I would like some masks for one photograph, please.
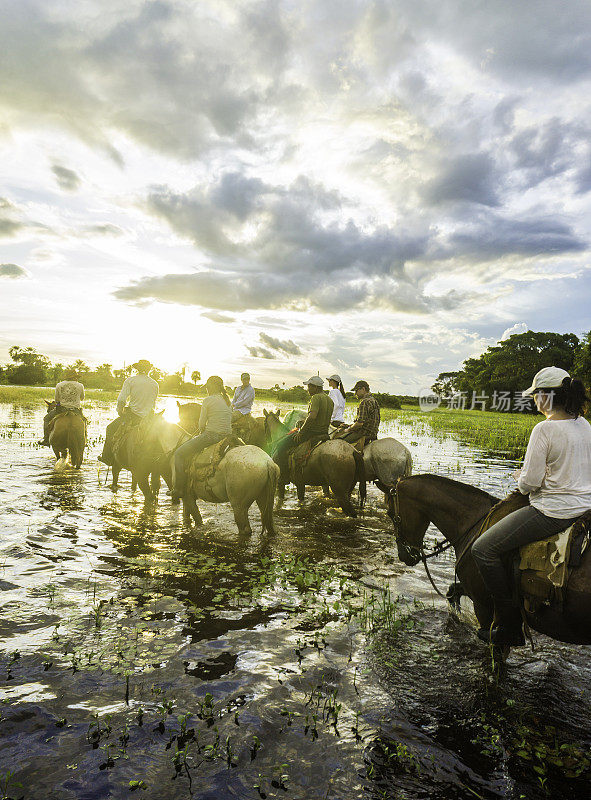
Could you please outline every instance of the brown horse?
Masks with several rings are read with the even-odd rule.
[[[313,450],[304,467],[301,475],[291,476],[295,483],[299,502],[304,502],[305,486],[322,486],[325,491],[330,488],[343,512],[352,517],[356,517],[357,513],[350,500],[351,494],[356,483],[359,483],[361,505],[365,498],[365,475],[362,455],[346,441],[336,439],[322,442]],[[276,413],[265,411],[265,425],[268,440],[275,442],[289,432]],[[284,497],[284,486],[280,483],[278,491],[278,505],[282,504]]]
[[[198,432],[200,415],[202,406],[197,403],[190,403],[182,404],[177,400],[177,404],[179,416],[179,426],[189,434],[194,435]]]
[[[86,422],[83,416],[73,411],[68,410],[59,414],[52,420],[49,441],[57,460],[63,457],[64,461],[69,454],[72,466],[76,469],[80,468],[83,458],[84,449],[86,445]]]
[[[399,559],[412,567],[423,559],[423,539],[429,523],[433,523],[453,547],[456,553],[456,572],[463,590],[473,601],[475,614],[482,628],[490,629],[494,613],[493,604],[471,554],[471,545],[477,536],[484,519],[498,502],[497,498],[473,486],[435,475],[423,474],[400,479],[386,497],[388,513],[394,524]],[[543,605],[533,613],[526,611],[526,617],[530,627],[556,640],[579,644],[591,644],[591,547],[585,551],[580,566],[572,570],[566,588],[562,604]],[[504,514],[502,505],[499,509],[499,518],[513,509],[509,505]]]
[[[187,439],[187,434],[177,426],[173,425],[162,419],[163,411],[146,419],[137,424],[124,424],[114,437],[112,446],[114,458],[112,468],[113,480],[110,488],[115,492],[118,487],[118,478],[121,470],[126,469],[132,473],[132,491],[138,484],[147,502],[156,499],[161,485],[161,459],[165,452],[160,443],[160,436],[161,428],[173,428],[178,444]]]

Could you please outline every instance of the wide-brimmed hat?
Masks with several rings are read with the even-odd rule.
[[[532,396],[537,389],[557,389],[561,387],[564,378],[570,377],[569,373],[565,370],[554,366],[550,366],[542,369],[537,372],[530,387],[522,392],[523,396]]]
[[[358,388],[363,388],[367,391],[369,391],[369,384],[364,380],[358,380],[352,390],[354,393]]]
[[[141,359],[132,365],[132,368],[140,371],[144,371],[149,370],[153,367],[152,363],[145,359]]]
[[[336,374],[332,374],[328,379],[329,381],[332,380],[333,380],[340,384],[342,382],[340,376]]]
[[[311,385],[316,386],[322,388],[324,383],[323,379],[319,376],[313,376],[306,380],[304,385]]]

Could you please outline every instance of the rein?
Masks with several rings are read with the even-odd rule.
[[[447,600],[447,595],[441,592],[436,585],[430,572],[427,561],[432,558],[453,547],[451,542],[443,540],[444,541],[437,542],[433,550],[425,552],[423,543],[417,548],[419,552],[421,561],[431,585],[438,595]],[[454,570],[454,579],[457,583],[457,570],[460,563],[473,544],[484,530],[492,514],[492,508],[473,525],[467,529],[466,534],[471,529],[477,527],[477,533],[470,540],[456,559]],[[399,499],[396,485],[391,495],[393,501],[394,511],[392,519],[397,525],[401,524]]]

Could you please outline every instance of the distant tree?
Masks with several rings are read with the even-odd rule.
[[[397,409],[401,409],[401,404],[400,400],[397,396],[386,393],[378,393],[374,392],[373,395],[378,402],[379,406],[383,408]]]
[[[528,331],[521,334],[515,334],[491,347],[479,357],[467,359],[454,381],[457,391],[466,392],[469,398],[474,391],[479,395],[486,395],[491,398],[494,392],[510,392],[512,397],[520,396],[523,389],[529,386],[534,375],[543,367],[553,365],[571,371],[580,345],[578,337],[573,333],[564,334]]]
[[[8,382],[19,385],[42,385],[46,383],[47,379],[47,371],[50,366],[50,362],[47,357],[39,353],[33,348],[29,347],[23,348],[19,346],[14,346],[9,349],[9,353],[15,365],[8,365],[5,372]]]
[[[591,330],[583,336],[574,359],[573,374],[583,382],[587,390],[587,393],[591,392]]]
[[[196,370],[194,370],[191,374],[191,379],[196,386],[201,379],[201,375],[200,371]]]
[[[459,374],[456,370],[455,372],[443,372],[438,375],[435,383],[431,386],[431,390],[440,397],[448,397],[458,391],[456,383]]]

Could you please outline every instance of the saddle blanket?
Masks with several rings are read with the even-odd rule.
[[[197,483],[201,483],[207,480],[213,476],[218,468],[220,463],[228,451],[233,448],[244,445],[244,442],[238,437],[232,434],[227,436],[218,442],[209,446],[192,458],[189,467],[189,474],[190,480]]]
[[[548,601],[561,594],[561,590],[566,586],[571,569],[579,563],[591,537],[591,510],[584,514],[566,530],[548,538],[525,545],[520,548],[515,560],[515,570],[521,592],[525,599],[535,602]],[[529,499],[516,490],[494,506],[482,527],[480,534],[509,513],[528,505]]]

